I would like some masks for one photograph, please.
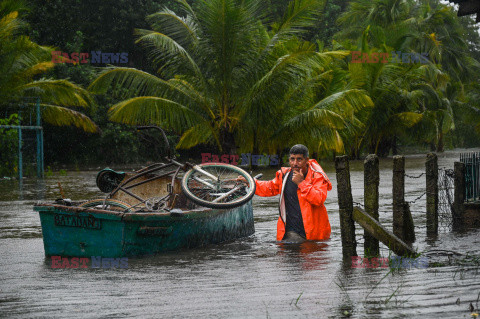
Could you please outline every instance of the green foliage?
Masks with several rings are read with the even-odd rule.
[[[9,176],[7,177],[12,177],[16,175],[18,164],[18,130],[14,129],[0,128],[0,177]],[[0,125],[19,125],[18,114],[13,114],[8,118],[0,119]]]
[[[112,107],[109,111],[110,119],[126,124],[156,124],[181,134],[178,148],[190,148],[200,144],[216,145],[221,151],[232,152],[238,147],[240,151],[269,152],[281,150],[287,144],[301,141],[315,149],[342,149],[342,141],[337,131],[345,126],[344,114],[353,118],[353,111],[371,105],[371,101],[362,90],[350,90],[343,84],[336,82],[340,71],[334,69],[349,52],[343,51],[317,52],[314,44],[298,39],[315,24],[325,2],[313,0],[298,0],[290,2],[281,20],[269,30],[265,24],[266,9],[263,1],[214,0],[197,2],[193,10],[185,1],[178,1],[183,7],[182,15],[166,9],[147,17],[153,30],[137,30],[137,43],[145,47],[154,67],[159,72],[155,75],[131,68],[106,69],[88,88],[95,93],[105,93],[110,88],[126,88],[127,95],[117,96],[125,99]]]
[[[407,1],[387,0],[335,0],[257,1],[213,0],[188,1],[160,0],[81,1],[77,0],[29,0],[30,10],[20,1],[7,0],[0,3],[0,109],[13,105],[26,96],[41,96],[44,125],[46,163],[107,164],[142,162],[156,160],[165,153],[162,142],[147,145],[130,125],[157,124],[167,129],[171,144],[183,149],[182,154],[195,157],[202,151],[279,153],[291,143],[304,143],[314,152],[325,154],[347,153],[356,157],[366,152],[387,155],[403,145],[431,146],[440,152],[444,147],[477,146],[480,139],[479,32],[471,17],[458,18],[455,11],[436,0]],[[53,49],[69,52],[129,52],[129,63],[125,68],[110,67],[97,76],[98,68],[90,64],[51,64],[51,53]],[[397,51],[429,54],[430,64],[349,64],[349,52],[357,50],[364,53]],[[89,131],[102,130],[98,135],[86,134],[70,128],[60,129],[49,124],[74,125]],[[0,145],[15,152],[2,152],[2,163],[7,153],[16,156],[18,146],[12,130],[12,143]],[[96,104],[82,87],[91,84],[90,90],[97,93]],[[16,157],[8,160],[10,175],[16,166]],[[111,123],[109,119],[126,124]]]
[[[472,29],[472,25],[467,23],[461,24],[453,9],[434,0],[415,1],[377,0],[373,1],[353,0],[338,21],[344,28],[334,36],[347,49],[360,51],[363,53],[399,51],[403,53],[415,52],[428,54],[429,60],[427,64],[395,64],[389,63],[363,64],[349,64],[349,71],[353,83],[369,92],[375,106],[372,110],[361,111],[358,115],[365,127],[359,127],[353,131],[354,137],[349,147],[355,156],[359,156],[363,150],[383,156],[388,155],[390,151],[397,152],[397,144],[408,144],[413,143],[432,145],[435,150],[442,152],[448,140],[453,147],[451,137],[462,114],[476,114],[471,98],[472,92],[465,95],[465,86],[479,81],[480,64],[468,53],[468,47],[476,47],[473,43],[468,44],[465,37],[465,27],[470,28],[469,39],[480,44]]]
[[[14,0],[3,0],[1,9],[2,15],[0,19],[0,38],[1,42],[0,51],[0,110],[11,104],[17,104],[21,102],[32,109],[36,101],[29,99],[25,101],[25,97],[35,97],[41,100],[42,117],[44,121],[57,125],[74,125],[86,131],[93,132],[97,131],[96,125],[87,117],[81,113],[65,106],[83,108],[90,107],[94,103],[87,91],[69,81],[63,80],[40,78],[43,74],[55,66],[51,61],[51,54],[53,48],[39,45],[33,42],[23,34],[26,24],[19,16],[18,3],[14,4]]]
[[[49,177],[53,176],[53,172],[50,166],[47,166],[47,168],[45,172],[45,176],[48,177]]]

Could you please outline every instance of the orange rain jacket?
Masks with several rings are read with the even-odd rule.
[[[327,195],[327,191],[332,190],[332,184],[325,173],[315,159],[308,160],[308,171],[304,180],[298,186],[297,193],[307,240],[324,240],[330,238],[331,229],[326,209],[324,205]],[[263,197],[274,196],[280,194],[280,200],[279,205],[280,215],[277,224],[277,240],[279,241],[283,239],[285,232],[286,211],[285,207],[284,190],[287,174],[290,174],[291,167],[283,167],[276,173],[276,177],[270,181],[260,181],[256,180],[256,190],[255,194]]]

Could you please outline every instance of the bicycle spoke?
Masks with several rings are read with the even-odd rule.
[[[182,183],[182,187],[186,192],[189,198],[201,205],[209,207],[216,207],[220,208],[227,207],[234,207],[244,202],[253,196],[255,186],[252,178],[244,171],[234,166],[223,164],[208,164],[204,165],[200,165],[200,169],[194,169],[189,172]],[[248,187],[237,180],[239,174],[248,180]]]
[[[235,185],[234,183],[221,183],[219,188],[213,187],[208,188],[202,187],[195,187],[190,182],[189,188],[194,192],[196,196],[202,199],[208,200],[212,200],[212,202],[219,202],[230,197],[232,199],[240,197],[246,194],[246,192],[242,190],[242,186]],[[197,180],[195,177],[192,179]]]

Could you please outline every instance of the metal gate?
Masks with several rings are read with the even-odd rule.
[[[460,153],[460,162],[465,163],[465,202],[471,202],[480,200],[480,152],[474,152],[470,153]]]

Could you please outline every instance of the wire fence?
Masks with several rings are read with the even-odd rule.
[[[438,176],[438,222],[439,230],[447,232],[452,230],[453,220],[453,213],[454,191],[454,170],[452,169],[440,168]]]
[[[453,216],[454,186],[454,173],[453,169],[439,168],[438,175],[438,221],[439,231],[448,232],[452,230],[453,220]],[[426,195],[426,191],[425,191],[414,199],[406,202],[411,205],[422,199]],[[405,177],[415,179],[420,178],[426,174],[424,173],[419,174],[421,175],[413,176],[405,174]],[[364,204],[353,201],[353,204],[364,208]],[[413,212],[426,213],[426,211],[410,211]]]

